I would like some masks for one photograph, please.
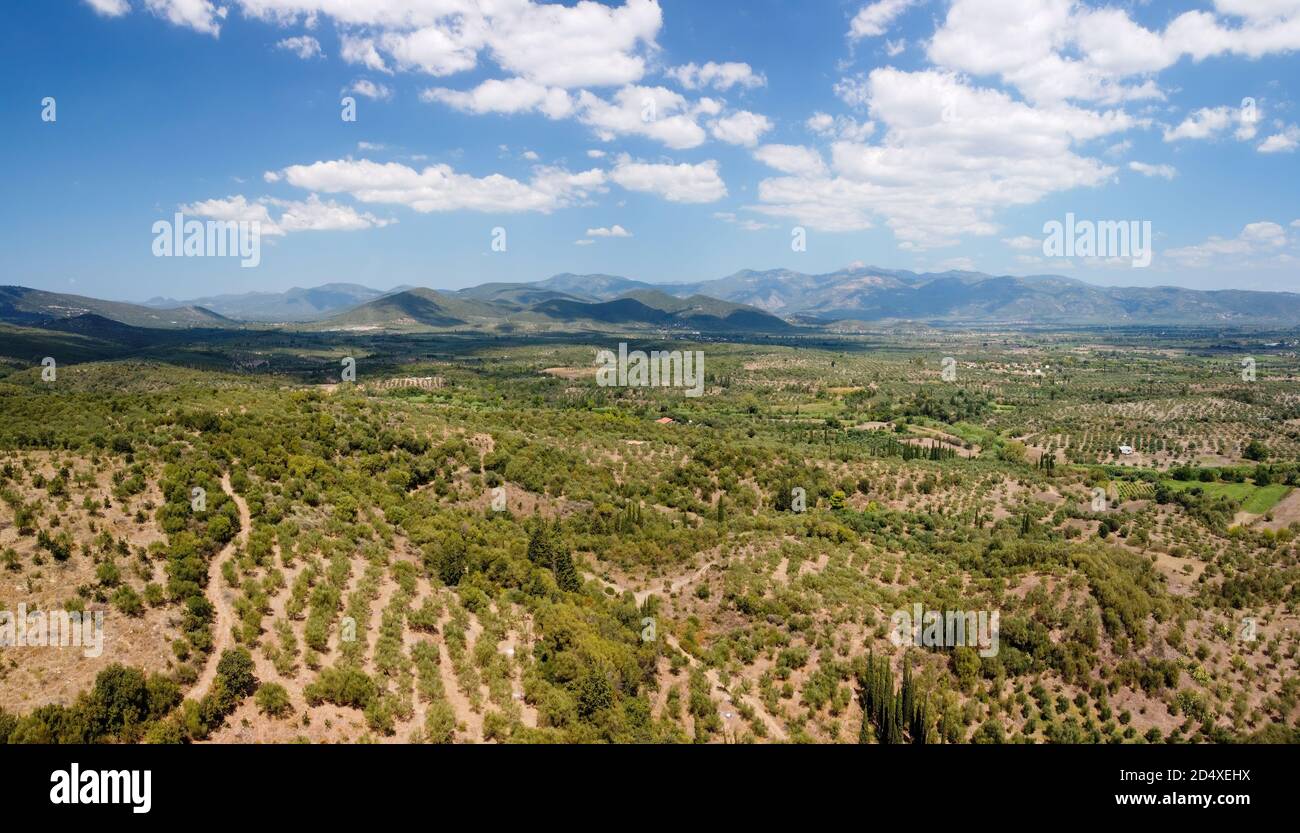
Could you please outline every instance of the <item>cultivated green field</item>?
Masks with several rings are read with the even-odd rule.
[[[1174,491],[1185,491],[1198,488],[1211,497],[1225,497],[1239,504],[1241,511],[1253,514],[1263,514],[1269,511],[1289,493],[1292,487],[1282,484],[1270,484],[1262,487],[1251,483],[1223,483],[1217,482],[1207,483],[1164,480],[1163,484]]]

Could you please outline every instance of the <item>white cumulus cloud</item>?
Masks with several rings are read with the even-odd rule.
[[[602,189],[606,180],[605,172],[598,170],[574,173],[561,168],[540,166],[534,169],[532,180],[524,182],[499,174],[480,177],[459,173],[446,164],[431,165],[419,170],[399,163],[379,163],[368,160],[344,159],[292,166],[266,175],[268,182],[284,181],[293,186],[318,193],[347,194],[360,202],[404,205],[420,213],[447,212],[460,210],[503,213],[532,212],[546,213],[581,202]]]
[[[892,23],[908,8],[916,4],[919,0],[877,0],[862,7],[850,22],[850,38],[856,40],[885,34]]]
[[[527,112],[539,112],[552,119],[561,119],[573,114],[574,103],[568,92],[560,88],[548,87],[520,77],[506,80],[489,79],[469,91],[460,91],[443,88],[431,88],[421,92],[421,98],[426,101],[443,103],[458,110],[478,114],[492,113],[503,114],[513,114]]]
[[[1132,128],[1136,120],[1121,111],[1098,112],[1062,104],[1043,109],[1016,100],[1003,91],[973,86],[958,74],[931,70],[912,73],[886,67],[872,71],[861,83],[862,101],[886,133],[876,144],[840,139],[831,143],[831,176],[791,175],[762,181],[756,210],[823,230],[846,231],[870,228],[875,218],[884,218],[904,249],[951,245],[965,235],[995,234],[994,213],[1002,208],[1031,204],[1052,193],[1103,184],[1114,174],[1114,168],[1078,152],[1080,144]],[[830,128],[824,119],[813,127]]]
[[[586,236],[592,238],[627,238],[632,237],[632,234],[620,225],[616,224],[610,227],[589,228],[586,232]]]
[[[357,79],[344,91],[354,93],[375,100],[386,100],[392,97],[392,90],[388,87],[382,84],[373,82],[367,79]]]
[[[115,17],[123,15],[130,11],[130,7],[126,0],[85,0],[86,3],[98,14],[108,17]]]
[[[226,6],[217,6],[209,0],[145,0],[145,7],[155,15],[175,25],[190,28],[198,32],[211,35],[215,37],[219,35],[221,23],[227,16],[228,10]]]
[[[1236,237],[1228,238],[1213,236],[1202,243],[1168,250],[1166,255],[1184,266],[1197,268],[1220,267],[1241,268],[1247,266],[1267,267],[1294,263],[1295,258],[1284,250],[1288,243],[1287,231],[1279,224],[1269,221],[1260,221],[1246,225]]]
[[[1258,147],[1259,153],[1273,153],[1294,151],[1300,144],[1300,128],[1295,125],[1290,125],[1280,132],[1267,137]]]
[[[1166,164],[1151,164],[1138,161],[1132,161],[1128,164],[1130,169],[1146,177],[1156,177],[1171,180],[1175,178],[1177,174],[1176,170],[1173,166]]]
[[[763,115],[741,110],[708,123],[710,132],[714,138],[731,144],[752,147],[756,145],[763,134],[773,128],[770,120]]]
[[[783,173],[810,178],[818,178],[826,175],[827,169],[821,154],[815,149],[809,147],[779,144],[770,144],[757,148],[754,152],[754,157],[768,166]]]
[[[250,201],[242,195],[200,201],[180,206],[180,211],[194,216],[213,220],[258,222],[261,234],[269,236],[282,236],[290,233],[306,231],[353,231],[386,226],[396,221],[376,217],[331,200],[321,200],[318,195],[312,194],[304,201],[285,200],[265,197]],[[279,217],[272,217],[271,208],[279,210]]]
[[[767,80],[765,76],[755,72],[749,64],[738,62],[719,63],[709,62],[701,66],[693,63],[671,68],[665,73],[688,90],[694,90],[711,87],[718,90],[725,91],[737,86],[750,89],[766,86]]]
[[[276,43],[277,48],[293,52],[303,60],[322,56],[321,46],[317,38],[307,35],[286,38]]]
[[[671,202],[686,203],[703,203],[714,202],[727,196],[727,189],[719,174],[719,167],[717,161],[711,160],[697,164],[667,164],[643,162],[625,155],[620,157],[609,177],[613,182],[628,190],[655,194]]]

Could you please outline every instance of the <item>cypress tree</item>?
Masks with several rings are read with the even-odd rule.
[[[557,583],[561,589],[570,592],[575,592],[581,588],[581,582],[567,547],[560,543],[554,543],[552,547],[554,558],[552,567]]]
[[[534,522],[530,536],[527,553],[528,560],[539,566],[551,567],[554,559],[554,555],[549,533],[546,522],[539,518]]]
[[[868,656],[866,666],[859,674],[859,701],[863,711],[863,722],[859,734],[859,743],[867,743],[872,735],[871,727],[878,742],[882,744],[902,744],[909,740],[914,744],[929,743],[929,718],[928,699],[920,702],[909,664],[905,664],[900,689],[895,691],[893,673],[887,658],[877,661],[872,650]]]
[[[929,743],[929,719],[928,694],[926,700],[918,704],[911,720],[909,731],[913,744],[922,745]]]
[[[901,713],[906,719],[910,720],[913,714],[914,708],[914,698],[913,685],[910,664],[905,663],[904,667],[900,697]]]

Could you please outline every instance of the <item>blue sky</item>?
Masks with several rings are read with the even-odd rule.
[[[1292,87],[1300,76],[1300,0],[1216,0],[1098,4],[1068,0],[639,0],[553,4],[516,0],[50,0],[5,4],[0,37],[7,86],[0,105],[4,200],[0,202],[0,265],[4,282],[127,300],[181,298],[347,281],[385,289],[402,283],[452,289],[488,281],[537,280],[559,272],[604,272],[658,282],[712,279],[745,268],[827,272],[855,264],[934,271],[955,268],[1014,274],[1066,274],[1096,283],[1300,290],[1300,114]],[[235,258],[154,258],[152,225],[183,208],[188,217],[260,220],[264,242],[260,266],[245,270]],[[1045,258],[1043,224],[1071,213],[1086,220],[1150,220],[1155,238],[1152,266],[1139,270],[1113,259]],[[340,118],[345,95],[356,101],[356,121]],[[806,251],[792,250],[795,228],[806,230]],[[497,228],[506,230],[505,252],[491,250]],[[47,96],[55,100],[54,121],[42,120]]]

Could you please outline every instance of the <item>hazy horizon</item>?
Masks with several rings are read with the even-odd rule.
[[[87,296],[104,300],[143,305],[162,299],[184,304],[204,298],[235,297],[258,294],[278,295],[297,290],[308,291],[332,285],[346,285],[357,286],[384,294],[392,294],[413,289],[427,289],[442,292],[454,292],[490,283],[507,283],[530,284],[541,283],[560,275],[571,274],[575,275],[598,274],[664,287],[688,285],[729,277],[745,272],[764,272],[773,270],[750,268],[743,268],[730,273],[697,280],[655,281],[628,275],[599,272],[582,273],[562,272],[536,278],[522,278],[516,281],[488,281],[457,287],[449,287],[424,284],[397,284],[390,287],[377,286],[346,280],[332,280],[310,285],[294,285],[279,289],[252,289],[241,292],[218,291],[202,295],[179,297],[172,295],[151,295],[146,297]],[[978,273],[993,278],[1009,277],[1018,278],[1062,278],[1081,281],[1086,284],[1100,288],[1190,289],[1196,291],[1240,291],[1239,287],[1204,288],[1181,286],[1174,284],[1156,284],[1142,286],[1120,283],[1105,284],[1084,278],[1052,273],[1008,274],[989,273],[978,270],[943,270],[950,272]],[[1247,291],[1274,292],[1285,294],[1299,294],[1296,289],[1244,290]],[[29,287],[33,289],[77,295],[82,293],[55,288]],[[829,276],[839,271],[848,271],[857,268],[850,266],[832,272],[809,274],[813,277]],[[886,267],[864,267],[868,269],[889,269]],[[927,274],[942,274],[945,272],[933,272]]]

